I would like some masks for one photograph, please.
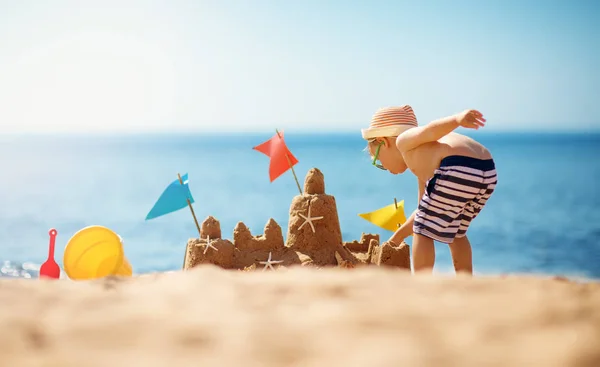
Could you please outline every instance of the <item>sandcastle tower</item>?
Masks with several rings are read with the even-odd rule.
[[[188,269],[201,264],[206,264],[210,263],[226,269],[234,268],[234,245],[228,240],[221,239],[222,234],[219,221],[210,215],[202,223],[200,237],[199,239],[190,239],[187,245],[183,268]]]
[[[290,208],[286,246],[300,253],[308,255],[312,259],[312,263],[317,266],[338,265],[340,258],[345,261],[353,263],[358,262],[350,251],[343,246],[341,231],[335,197],[325,194],[325,185],[323,173],[316,168],[312,168],[305,178],[303,194],[293,198]],[[336,252],[338,255],[336,260]]]

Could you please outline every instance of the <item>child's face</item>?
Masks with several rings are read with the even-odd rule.
[[[377,138],[369,143],[369,151],[373,159],[373,165],[381,169],[388,170],[390,173],[395,174],[403,173],[407,168],[407,167],[401,154],[397,149],[393,138],[386,137],[388,138]]]

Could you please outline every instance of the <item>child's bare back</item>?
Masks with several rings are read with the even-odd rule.
[[[425,182],[431,178],[443,159],[450,156],[462,156],[475,158],[483,160],[492,159],[491,153],[483,145],[471,138],[464,135],[452,132],[436,141],[423,144],[409,151],[402,153],[404,159],[408,168],[421,182]]]

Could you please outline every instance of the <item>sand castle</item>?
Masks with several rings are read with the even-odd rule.
[[[343,242],[335,198],[325,193],[324,177],[320,170],[312,168],[305,177],[303,194],[294,197],[290,206],[287,236],[285,240],[281,228],[273,218],[267,222],[262,235],[253,236],[249,228],[242,222],[238,223],[233,232],[233,242],[223,239],[219,221],[210,215],[202,222],[200,238],[188,240],[183,269],[190,269],[201,264],[213,264],[228,269],[249,270],[296,266],[314,266],[318,267],[335,266],[350,268],[369,265],[397,267],[410,270],[410,254],[408,245],[404,243],[396,247],[386,244],[380,247],[378,235],[362,233],[360,241]]]

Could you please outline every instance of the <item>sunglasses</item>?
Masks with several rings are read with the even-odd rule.
[[[376,152],[373,158],[372,165],[382,170],[387,170],[381,164],[377,163],[378,158],[380,151],[381,148],[384,143],[382,142],[380,142],[376,150]]]

